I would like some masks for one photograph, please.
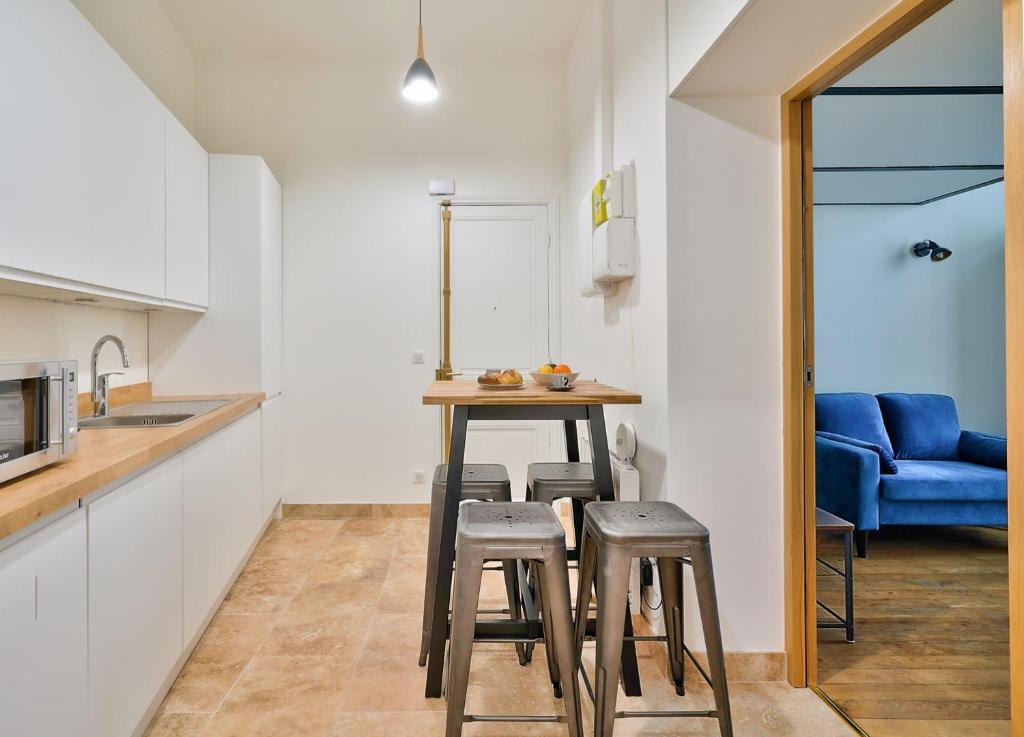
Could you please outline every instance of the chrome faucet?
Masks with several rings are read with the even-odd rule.
[[[127,352],[121,339],[115,335],[109,334],[100,338],[94,346],[91,356],[92,391],[91,396],[94,406],[94,417],[106,417],[108,413],[109,379],[110,375],[120,375],[124,372],[109,372],[97,375],[97,367],[99,354],[104,344],[108,341],[114,343],[121,353],[123,368],[130,368],[129,360]]]

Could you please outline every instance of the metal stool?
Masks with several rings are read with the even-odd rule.
[[[592,688],[584,668],[582,674],[589,693],[595,704],[595,737],[612,737],[614,718],[641,717],[717,717],[722,737],[732,737],[732,726],[708,531],[705,527],[674,504],[667,502],[594,502],[586,506],[582,543],[575,629],[577,658],[581,653],[587,625],[587,611],[595,582],[599,598],[597,614],[595,684]],[[714,691],[716,709],[700,711],[616,712],[616,700],[631,561],[635,557],[657,557],[664,608],[670,665],[677,692],[682,695],[684,654],[688,656]],[[711,674],[705,673],[683,642],[682,564],[692,565]]]
[[[556,499],[565,498],[582,499],[586,501],[597,500],[597,486],[591,464],[587,463],[533,463],[528,465],[527,490],[527,500],[552,504]]]
[[[431,630],[431,623],[437,574],[437,549],[440,544],[441,527],[448,468],[447,463],[436,466],[433,480],[429,524],[426,579],[425,584],[421,647],[418,664],[423,667],[427,661]],[[466,464],[463,471],[463,481],[460,501],[474,501],[511,502],[511,484],[506,468],[499,464]],[[514,560],[502,564],[509,605],[508,612],[513,619],[521,615]],[[526,665],[525,646],[517,643],[517,651],[521,664]]]
[[[582,727],[576,659],[573,647],[569,584],[564,531],[550,504],[522,502],[465,505],[460,511],[457,538],[456,562],[448,669],[446,737],[460,737],[465,721],[566,722],[570,737],[582,737]],[[556,695],[562,695],[565,715],[522,716],[518,715],[465,715],[465,709],[482,569],[485,560],[524,560],[540,563],[539,587],[544,626],[544,636],[550,672]]]
[[[588,463],[568,462],[564,463],[533,463],[528,465],[526,497],[527,501],[540,502],[552,505],[557,499],[568,498],[573,500],[574,508],[574,524],[579,525],[582,521],[582,509],[585,504],[597,500],[598,496],[592,465]],[[532,569],[528,573],[528,584],[531,591],[536,591],[536,577]],[[526,659],[531,661],[534,648],[533,643],[527,643],[526,648]],[[578,552],[581,526],[575,532],[575,541]],[[575,560],[579,556],[569,552],[569,557]]]

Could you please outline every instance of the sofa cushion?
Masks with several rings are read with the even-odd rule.
[[[880,473],[885,474],[893,474],[898,473],[898,468],[895,461],[890,453],[876,444],[833,433],[819,431],[815,434],[820,437],[839,442],[845,443],[869,450],[875,453],[879,456],[879,461]]]
[[[891,440],[895,459],[900,460],[956,460],[961,431],[955,403],[951,397],[943,395],[923,394],[885,393],[877,397],[888,436]]]
[[[897,460],[899,473],[895,475],[885,475],[880,477],[880,497],[894,501],[1007,501],[1007,474],[1004,470],[968,463],[953,461],[927,461]]]
[[[886,430],[877,399],[872,394],[848,392],[849,393],[827,393],[817,394],[815,398],[816,430],[841,435],[877,445],[893,456],[893,448]]]

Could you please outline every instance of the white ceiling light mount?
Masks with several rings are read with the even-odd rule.
[[[403,96],[412,102],[421,103],[431,102],[437,99],[439,93],[435,76],[431,68],[425,59],[424,50],[422,16],[422,0],[419,0],[418,50],[417,57],[411,66],[406,76],[403,88]]]

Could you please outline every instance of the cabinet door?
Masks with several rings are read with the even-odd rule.
[[[173,115],[166,112],[166,299],[207,307],[209,302],[209,170],[207,153]]]
[[[77,510],[0,553],[0,733],[38,737],[84,737],[87,711],[87,628],[86,527],[84,510]]]
[[[68,0],[10,0],[0,3],[0,89],[4,112],[0,121],[0,266],[156,297],[164,297],[164,107]]]
[[[265,163],[261,159],[260,164],[261,190],[260,215],[260,236],[261,270],[260,277],[261,311],[261,388],[269,397],[282,392],[282,339],[282,194],[281,187]]]
[[[89,734],[93,737],[127,737],[137,728],[182,653],[182,460],[179,454],[88,505],[89,546]]]
[[[188,449],[184,452],[184,642],[190,642],[224,592],[260,527],[261,481],[260,412],[253,412]]]
[[[266,521],[270,516],[283,495],[283,396],[279,395],[263,402],[261,409],[262,417],[262,520]]]

